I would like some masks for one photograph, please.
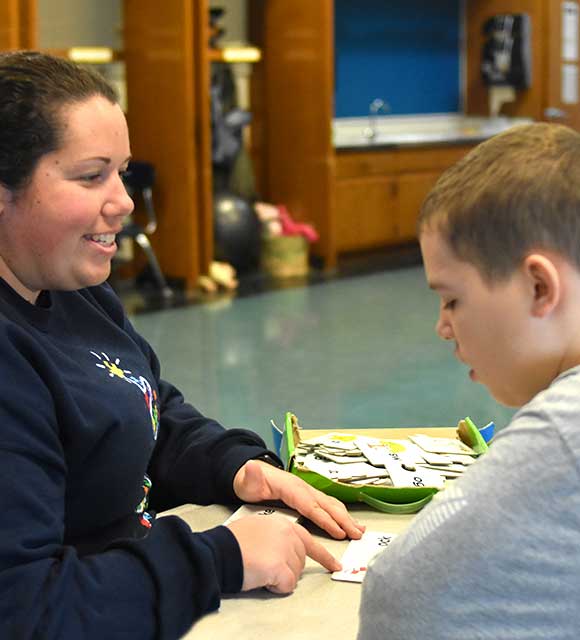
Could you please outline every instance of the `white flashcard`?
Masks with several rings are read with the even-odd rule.
[[[426,435],[417,434],[409,436],[409,438],[422,449],[430,453],[449,454],[459,454],[476,455],[474,451],[460,440],[452,438],[447,438],[433,437]]]
[[[226,525],[241,518],[254,515],[265,516],[273,516],[282,517],[291,521],[292,522],[297,522],[300,517],[299,513],[291,509],[253,504],[245,504],[236,510],[223,524]]]
[[[431,470],[435,471],[445,478],[454,478],[458,477],[462,475],[465,469],[463,466],[460,471],[451,468],[447,466],[438,466],[438,467],[427,465],[418,465],[419,468],[427,470]]]
[[[356,441],[359,448],[373,465],[383,465],[385,458],[394,454],[398,455],[402,462],[408,465],[414,465],[424,461],[421,450],[418,446],[409,441],[387,440],[383,440],[360,437]]]
[[[351,450],[356,448],[355,441],[355,436],[351,434],[341,433],[337,432],[302,441],[301,444],[310,445],[325,445],[332,448],[346,450]]]
[[[357,456],[347,455],[338,455],[334,454],[321,450],[317,450],[316,455],[334,462],[338,464],[349,464],[359,462],[367,462],[367,458],[362,455]]]
[[[340,472],[337,478],[338,480],[342,480],[372,478],[382,478],[387,477],[388,473],[384,467],[380,468],[375,467],[365,462],[360,463],[356,463],[345,465],[340,465]]]
[[[410,466],[405,464],[401,459],[398,454],[392,454],[384,459],[383,463],[395,487],[433,487],[441,490],[445,484],[445,478],[438,472],[418,466]]]
[[[357,446],[372,465],[381,466],[385,457],[391,453],[390,447],[383,441],[376,439],[374,439],[359,437],[356,441]]]
[[[385,469],[376,468],[370,465],[365,462],[340,464],[321,459],[315,454],[309,454],[301,460],[302,465],[309,470],[324,476],[332,480],[345,480],[350,478],[377,477],[382,477],[388,475]]]
[[[477,459],[469,455],[455,454],[449,456],[454,464],[460,464],[464,466],[468,466],[473,464]]]
[[[335,572],[331,576],[333,580],[361,583],[365,577],[369,562],[380,552],[386,549],[396,536],[396,534],[382,532],[366,531],[360,540],[351,540],[341,560],[342,570]]]
[[[425,462],[431,465],[440,465],[445,466],[453,464],[453,459],[449,456],[444,454],[432,453],[423,450],[422,456]]]

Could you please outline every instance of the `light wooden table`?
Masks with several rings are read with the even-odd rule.
[[[305,570],[294,593],[286,596],[279,596],[262,589],[223,598],[219,611],[207,615],[195,624],[182,640],[307,640],[327,637],[336,640],[350,640],[356,638],[361,590],[361,584],[332,581],[329,572],[307,557]],[[370,530],[402,533],[415,516],[382,514],[364,505],[348,505],[349,511]],[[202,531],[221,524],[232,513],[228,508],[217,505],[207,507],[185,505],[167,513],[180,516],[189,524],[193,531]],[[356,434],[395,439],[405,438],[410,434],[421,433],[443,437],[455,437],[455,428],[409,428],[405,429],[356,429]],[[322,534],[317,529],[313,534],[340,560],[349,541],[338,541]],[[302,430],[303,439],[330,433],[330,430]]]

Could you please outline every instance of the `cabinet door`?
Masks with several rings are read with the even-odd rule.
[[[336,235],[337,250],[344,251],[363,249],[384,245],[396,241],[397,231],[397,191],[396,178],[388,176],[376,176],[337,180],[335,189]]]
[[[546,2],[546,21],[544,25],[544,41],[546,42],[547,76],[543,108],[543,117],[547,120],[558,122],[580,130],[580,94],[579,77],[580,62],[578,54],[578,41],[580,37],[577,19],[578,3],[562,2]]]
[[[213,250],[212,221],[209,77],[207,45],[207,0],[162,3],[157,0],[124,0],[124,50],[127,72],[128,118],[134,157],[152,162],[156,169],[155,197],[159,226],[152,239],[163,270],[168,276],[183,279],[187,288],[195,288],[200,273],[207,273]]]
[[[275,203],[284,203],[298,220],[313,223],[320,235],[320,240],[313,248],[313,252],[323,258],[327,268],[334,268],[336,261],[336,249],[333,233],[332,210],[332,189],[334,154],[332,140],[334,51],[333,46],[333,0],[256,0],[249,3],[252,40],[262,49],[263,59],[254,69],[252,78],[253,140],[253,154],[260,157],[257,166],[261,197]]]
[[[422,172],[420,173],[410,173],[399,176],[398,181],[398,201],[397,224],[397,236],[401,241],[412,240],[416,238],[416,226],[418,214],[423,201],[430,190],[434,185],[440,175],[440,172]]]
[[[27,49],[35,49],[37,46],[37,15],[36,0],[4,0],[0,2],[0,50]]]

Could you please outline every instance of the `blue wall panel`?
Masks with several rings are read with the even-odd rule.
[[[367,116],[369,103],[375,98],[381,98],[390,104],[392,114],[410,114],[456,112],[461,109],[460,84],[460,0],[335,0],[335,117]]]

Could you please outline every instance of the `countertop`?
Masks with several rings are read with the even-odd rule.
[[[477,143],[514,126],[531,123],[532,119],[527,118],[489,117],[467,116],[460,114],[432,114],[425,116],[379,116],[374,119],[374,131],[369,117],[339,118],[333,120],[333,142],[336,150],[366,150],[407,146],[417,146],[437,144],[452,144]]]

